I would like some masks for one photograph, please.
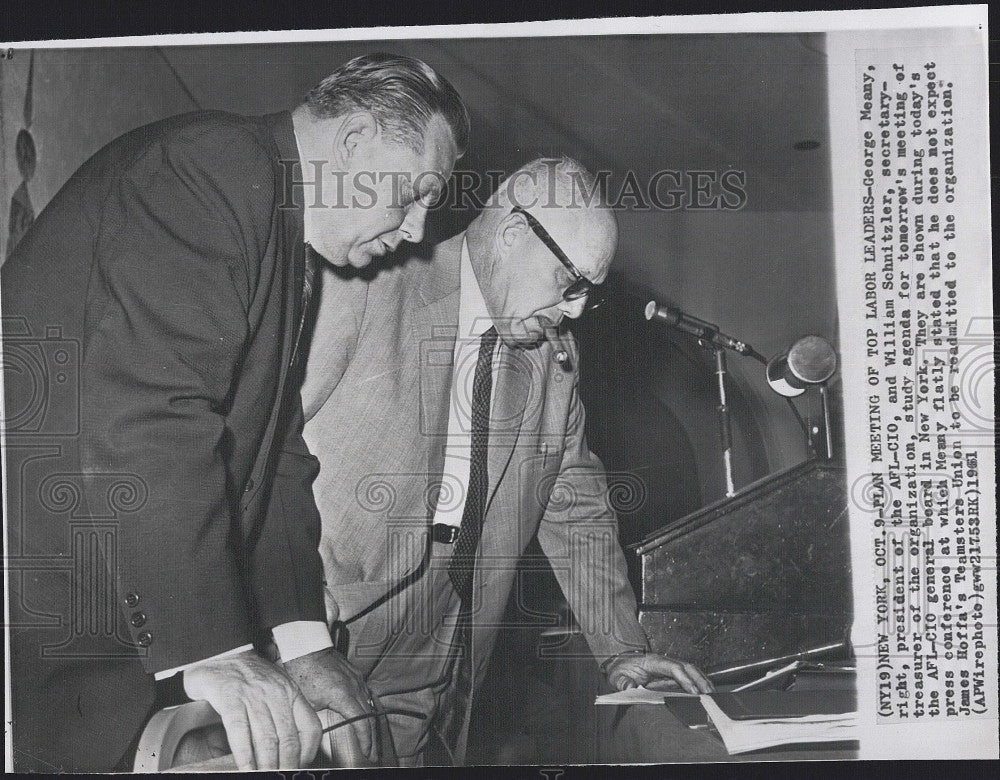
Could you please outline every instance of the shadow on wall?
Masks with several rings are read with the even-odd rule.
[[[648,322],[642,312],[650,296],[629,285],[622,274],[611,272],[606,283],[608,302],[572,325],[581,346],[581,393],[587,412],[587,435],[590,448],[601,457],[609,473],[612,501],[618,514],[622,543],[634,543],[652,531],[724,496],[725,488],[717,409],[718,399],[713,355],[692,337]],[[734,477],[737,488],[769,474],[770,468],[761,431],[742,388],[731,376],[726,389],[732,418]]]

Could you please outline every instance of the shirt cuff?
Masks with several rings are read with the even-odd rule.
[[[166,678],[183,671],[202,662],[219,659],[254,649],[252,644],[247,644],[231,650],[194,662],[154,673],[154,679],[158,681]]]
[[[287,662],[299,657],[334,646],[328,628],[323,621],[293,621],[273,627],[272,634],[282,662]]]

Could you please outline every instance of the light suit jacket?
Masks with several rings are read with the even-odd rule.
[[[351,640],[349,657],[367,675],[370,686],[383,696],[408,695],[429,712],[443,691],[456,599],[447,581],[446,564],[453,547],[428,541],[436,501],[461,501],[454,476],[442,474],[458,317],[460,255],[464,234],[437,245],[430,260],[415,258],[366,278],[343,279],[326,270],[303,392],[306,442],[321,464],[314,491],[322,519],[321,556],[325,566],[328,618],[348,622]],[[568,334],[557,347],[547,341],[532,350],[501,347],[491,420],[488,461],[489,489],[474,585],[473,660],[477,684],[481,681],[513,583],[516,562],[536,534],[595,656],[600,660],[628,649],[646,646],[618,540],[616,518],[609,507],[603,465],[586,447],[583,409],[578,391],[577,348]],[[561,364],[555,357],[561,349],[569,355]]]

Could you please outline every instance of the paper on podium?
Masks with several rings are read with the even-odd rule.
[[[690,694],[683,691],[654,691],[639,685],[639,687],[615,692],[596,697],[595,704],[602,705],[658,704],[663,706],[665,697],[689,697],[694,698],[698,694]]]
[[[722,739],[730,755],[787,744],[849,741],[858,739],[857,712],[829,715],[818,714],[787,718],[773,718],[753,720],[735,720],[726,715],[710,695],[701,695],[700,700],[712,724]]]

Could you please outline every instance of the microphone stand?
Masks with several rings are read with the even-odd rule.
[[[733,459],[732,450],[733,444],[731,415],[726,392],[727,363],[725,351],[727,347],[722,345],[718,339],[719,331],[715,324],[699,322],[700,328],[698,335],[698,342],[702,347],[710,350],[714,353],[719,403],[717,407],[723,462],[727,498],[734,496],[736,492],[733,475]],[[766,366],[767,361],[748,344],[741,342],[728,346],[739,354],[753,358]]]
[[[723,464],[726,483],[726,496],[731,497],[735,494],[735,490],[733,478],[731,417],[726,397],[725,380],[727,374],[726,357],[723,349],[705,340],[700,340],[703,346],[714,351],[719,399],[718,411],[720,427],[720,436],[722,444]]]
[[[725,349],[713,340],[716,331],[707,328],[697,342],[703,347],[714,352],[719,402],[717,409],[719,417],[720,437],[722,445],[723,463],[726,486],[726,497],[732,497],[735,493],[732,458],[732,430],[730,410],[727,403],[725,383],[727,368]],[[825,446],[828,460],[833,458],[833,452],[830,425],[830,415],[827,386],[825,382],[820,385],[824,422]],[[785,399],[806,435],[807,445],[811,447],[811,437],[808,427],[790,398]],[[738,353],[754,358],[766,366],[768,362],[747,344],[746,351]]]
[[[647,320],[657,319],[680,331],[694,335],[702,347],[714,352],[719,402],[717,406],[727,499],[736,493],[733,476],[732,426],[725,385],[727,370],[725,350],[731,349],[741,355],[753,358],[766,367],[769,362],[747,343],[721,333],[718,326],[667,306],[659,306],[654,299],[646,305],[645,314]],[[827,453],[833,452],[829,429],[829,412],[825,385],[820,388],[823,395]],[[786,397],[786,401],[807,438],[808,447],[810,433],[808,427],[790,398]]]
[[[719,345],[713,338],[719,332],[714,326],[704,327],[698,339],[700,345],[714,353],[719,403],[717,407],[727,499],[735,494],[732,454],[732,427],[730,410],[728,406],[725,383],[727,374],[727,365],[725,347]],[[819,385],[822,405],[824,442],[827,459],[833,459],[833,454],[828,385],[824,382]],[[791,399],[787,397],[785,399],[806,435],[808,448],[815,450],[809,428]],[[766,366],[768,362],[747,344],[745,350],[737,353],[754,358]]]
[[[827,460],[833,460],[833,451],[831,429],[831,423],[829,401],[829,393],[827,384],[824,380],[819,386],[821,398],[824,423],[824,427],[826,454]]]

